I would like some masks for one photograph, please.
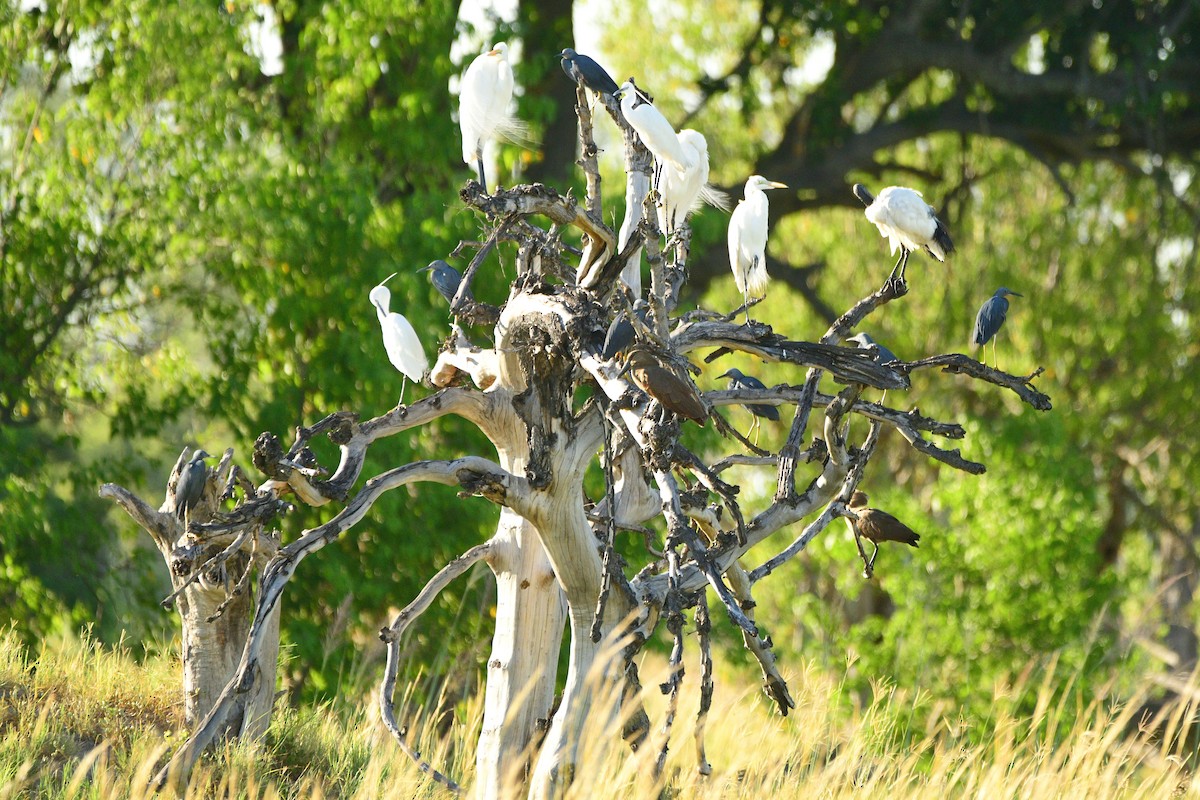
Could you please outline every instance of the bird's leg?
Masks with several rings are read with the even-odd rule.
[[[407,376],[405,374],[402,378],[402,388],[397,406],[403,406],[403,399],[406,387],[407,380]]]
[[[904,260],[906,251],[901,247],[901,254],[884,284],[884,289],[889,291],[896,292],[898,288],[897,278],[902,264]]]
[[[879,550],[879,545],[873,541],[873,551],[869,561],[866,566],[864,572],[868,578],[873,577],[873,566]]]
[[[486,193],[487,187],[485,176],[484,165],[482,155],[482,148],[481,146],[477,153],[477,161],[476,166],[480,184]]]
[[[874,558],[868,559],[861,541],[861,536],[856,525],[852,523],[850,526],[854,535],[856,547],[860,556],[864,564],[864,578],[871,579],[873,572],[872,567]]]
[[[999,335],[998,331],[997,333],[993,338],[993,360],[995,367],[995,369],[999,370],[998,358],[997,351],[997,342]]]

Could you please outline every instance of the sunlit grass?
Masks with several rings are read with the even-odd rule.
[[[1197,796],[1200,792],[1187,767],[1193,762],[1185,748],[1194,711],[1190,704],[1175,708],[1165,735],[1155,740],[1131,734],[1134,703],[1120,704],[1105,696],[1085,697],[1050,664],[1031,669],[1011,685],[996,687],[990,720],[969,724],[955,707],[885,681],[878,682],[871,697],[849,698],[839,679],[810,667],[788,677],[797,707],[788,718],[780,717],[743,673],[721,668],[705,743],[713,774],[699,775],[693,731],[698,665],[689,663],[666,770],[656,779],[653,766],[663,741],[662,716],[666,703],[656,690],[663,666],[656,656],[641,665],[652,729],[644,746],[634,754],[597,729],[585,736],[570,797],[854,798],[1005,797],[1033,798]],[[87,641],[58,644],[31,655],[9,634],[0,640],[0,798],[34,795],[46,798],[148,798],[148,779],[183,736],[178,666],[170,657],[138,663],[123,651],[111,651]],[[354,700],[303,709],[278,708],[267,741],[257,747],[231,744],[204,758],[190,779],[186,798],[406,798],[444,795],[396,748],[379,723],[374,695]],[[418,699],[435,694],[435,681],[425,678],[401,698],[402,716],[412,727],[413,743],[435,766],[469,785],[473,774],[473,739],[482,716],[482,700],[476,696],[453,705],[438,697],[424,705]],[[454,712],[439,717],[432,709],[449,706]],[[1021,717],[1015,709],[1031,707],[1035,712]]]

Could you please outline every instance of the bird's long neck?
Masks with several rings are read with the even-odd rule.
[[[755,187],[745,189],[744,202],[756,211],[760,210],[766,212],[769,207],[769,202],[766,193],[762,190]]]

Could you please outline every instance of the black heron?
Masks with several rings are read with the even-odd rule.
[[[458,291],[462,278],[461,272],[443,260],[438,259],[419,269],[418,272],[429,272],[429,278],[430,282],[442,297],[451,305]],[[473,298],[469,289],[463,298],[468,302],[472,302]]]
[[[998,360],[996,354],[996,345],[994,340],[1004,323],[1009,305],[1008,296],[1023,297],[1005,287],[1001,287],[981,305],[976,317],[971,341],[974,346],[984,346],[989,340],[993,340],[993,358],[998,369]]]
[[[729,389],[767,389],[763,382],[752,376],[746,375],[736,368],[731,368],[718,377],[728,378],[730,382]],[[756,435],[755,444],[757,444],[757,432],[761,425],[760,419],[767,419],[773,421],[780,421],[780,413],[777,407],[772,405],[746,403],[742,405],[755,417],[753,429]]]
[[[615,95],[618,90],[618,86],[608,72],[593,59],[586,55],[580,54],[570,48],[566,48],[561,51],[561,65],[564,73],[576,83],[582,83],[586,87],[599,94]]]
[[[873,360],[881,364],[886,364],[900,360],[893,351],[878,342],[865,332],[861,332],[853,336],[847,338],[846,342],[852,342],[860,349],[869,352]]]
[[[176,516],[182,519],[188,511],[196,505],[203,496],[207,480],[207,468],[203,460],[213,457],[202,449],[197,449],[181,470],[176,485],[174,495]]]

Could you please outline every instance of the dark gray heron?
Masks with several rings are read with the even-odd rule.
[[[203,496],[207,480],[207,468],[203,461],[213,456],[201,449],[197,449],[181,470],[177,481],[174,494],[175,508],[175,513],[178,518],[184,518],[186,513],[198,503]]]
[[[752,376],[746,375],[736,368],[731,368],[718,377],[728,378],[730,382],[729,389],[767,389],[763,382]],[[755,433],[755,444],[757,444],[757,433],[761,425],[760,419],[767,419],[773,421],[780,421],[780,414],[778,408],[772,405],[746,403],[742,405],[754,416],[754,424],[752,429]]]
[[[875,224],[882,237],[888,238],[893,256],[900,249],[900,256],[885,284],[901,295],[907,291],[905,272],[909,256],[913,251],[923,249],[938,260],[944,262],[947,256],[955,250],[947,227],[937,218],[935,209],[924,201],[921,192],[905,187],[888,186],[875,197],[861,184],[855,184],[852,191],[867,206],[865,215],[869,221]]]
[[[1005,287],[1000,287],[994,294],[983,303],[977,314],[972,335],[972,345],[977,347],[985,345],[989,340],[993,340],[993,359],[998,370],[998,361],[996,353],[996,345],[994,340],[1004,323],[1009,305],[1008,296],[1023,297]]]
[[[451,305],[458,291],[462,277],[460,272],[443,260],[438,259],[432,262],[425,267],[419,269],[418,272],[429,272],[429,278],[430,282],[442,297]],[[463,298],[470,303],[473,299],[469,290]]]
[[[626,311],[620,311],[608,328],[602,349],[602,355],[605,359],[610,360],[620,353],[626,350],[634,341],[636,337],[636,331]],[[633,313],[643,325],[646,324],[649,307],[644,300],[640,299],[635,303]]]
[[[868,578],[871,574],[881,541],[890,541],[904,543],[916,548],[921,536],[890,514],[881,510],[867,507],[870,498],[865,492],[855,491],[850,499],[849,508],[857,514],[857,521],[847,517],[861,554],[865,555],[859,537],[865,538],[873,543],[874,549],[870,558],[866,561],[865,571]]]
[[[849,338],[845,341],[854,343],[857,347],[870,353],[874,361],[881,364],[886,364],[901,360],[890,349],[874,340],[870,335],[863,331]]]
[[[561,51],[561,66],[566,75],[576,83],[582,83],[586,87],[599,94],[615,95],[618,90],[618,86],[612,77],[593,59],[586,55],[580,54],[570,48],[566,48]]]

